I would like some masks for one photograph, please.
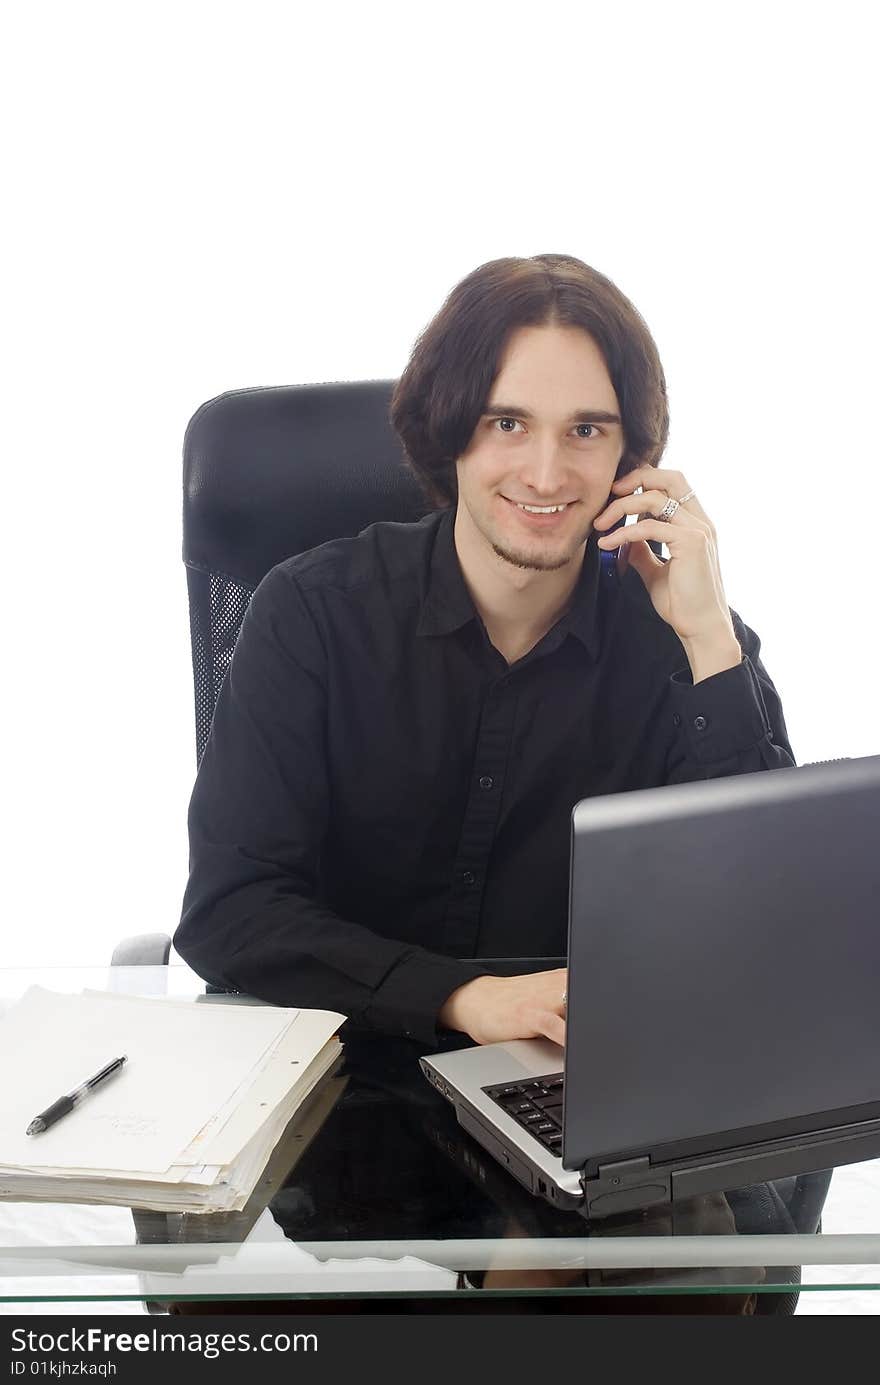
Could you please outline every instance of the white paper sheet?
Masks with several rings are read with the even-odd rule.
[[[345,1022],[345,1016],[333,1010],[291,1010],[291,1023],[266,1050],[259,1061],[195,1137],[192,1144],[178,1155],[180,1166],[197,1158],[211,1165],[225,1165],[232,1162],[269,1116],[295,1092],[299,1104],[336,1055],[334,1051],[312,1072],[316,1057]],[[84,994],[114,1003],[117,999],[125,1002],[131,998],[104,990],[85,990]],[[193,1004],[192,1000],[172,1000],[168,1004]],[[148,1007],[153,1000],[136,997]]]
[[[195,1137],[189,1148],[179,1153],[179,1164],[187,1164],[196,1157],[212,1166],[230,1164],[271,1115],[294,1090],[301,1101],[335,1055],[331,1054],[321,1066],[312,1071],[314,1060],[346,1020],[342,1013],[308,1009],[289,1012],[293,1017],[289,1026],[266,1050],[258,1063]],[[83,993],[113,1003],[119,1000],[126,1004],[130,998],[114,993],[87,990]],[[193,1004],[186,1000],[167,1002],[174,1004]],[[144,1005],[153,1005],[153,1000],[141,998]]]
[[[4,1100],[0,1114],[0,1164],[8,1166],[109,1169],[156,1172],[167,1170],[273,1045],[298,1012],[275,1007],[202,1005],[135,999],[129,1004],[117,995],[112,1006],[101,997],[57,994],[35,985],[0,1019],[0,1063],[4,1076]],[[125,1068],[45,1133],[31,1138],[24,1133],[32,1118],[122,1053],[129,1058]]]

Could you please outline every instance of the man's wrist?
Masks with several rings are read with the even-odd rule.
[[[485,977],[476,977],[464,983],[452,992],[441,1007],[437,1016],[438,1027],[459,1032],[467,1032],[463,1022],[463,1017],[460,1012],[463,993],[468,991],[479,982],[485,980]]]
[[[743,652],[731,625],[729,630],[707,638],[686,640],[682,641],[691,671],[694,685],[716,674],[738,666],[742,662]]]

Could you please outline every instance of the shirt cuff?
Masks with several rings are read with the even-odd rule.
[[[684,739],[687,757],[704,766],[731,759],[751,749],[772,735],[758,679],[749,657],[745,655],[740,664],[711,676],[694,685],[690,670],[678,672],[670,677],[674,725]]]
[[[445,1002],[454,990],[479,976],[492,974],[488,968],[479,963],[445,957],[422,949],[414,949],[395,964],[375,991],[369,1004],[358,1018],[358,1023],[364,1023],[373,1029],[400,1034],[423,1043],[430,1048],[438,1048],[446,1031],[437,1027],[437,1015]]]

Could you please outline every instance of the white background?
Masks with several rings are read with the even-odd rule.
[[[645,315],[664,358],[673,419],[666,463],[685,472],[718,526],[728,600],[759,633],[799,761],[880,752],[875,683],[877,266],[875,61],[868,4],[577,4],[323,5],[250,3],[98,4],[19,6],[6,28],[0,83],[4,132],[4,345],[5,842],[3,959],[6,965],[105,961],[118,938],[147,929],[174,930],[187,871],[185,816],[195,768],[191,667],[181,536],[181,444],[187,420],[203,400],[233,387],[399,375],[415,339],[455,283],[479,264],[502,255],[573,253],[612,277]]]

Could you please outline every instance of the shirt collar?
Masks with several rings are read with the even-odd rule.
[[[476,618],[477,613],[463,576],[454,543],[455,508],[451,507],[444,511],[439,523],[431,557],[427,589],[421,610],[417,635],[442,635],[451,633]],[[596,544],[597,534],[593,534],[588,541],[582,568],[569,608],[554,628],[561,636],[570,633],[577,637],[594,658],[598,655],[600,640],[598,625],[598,595],[601,579],[601,553]]]

